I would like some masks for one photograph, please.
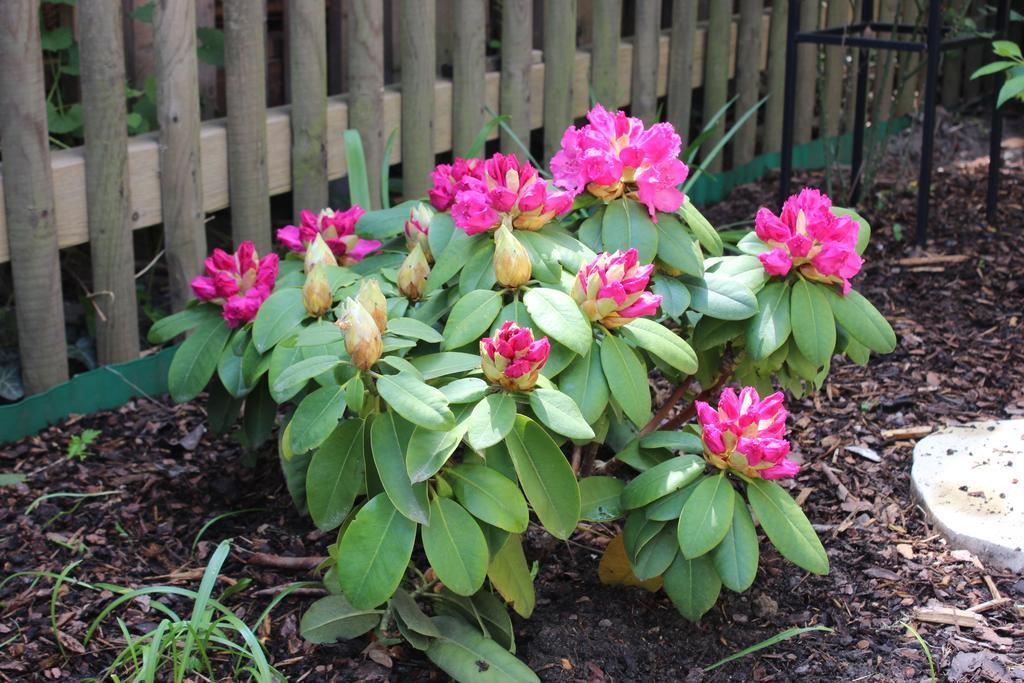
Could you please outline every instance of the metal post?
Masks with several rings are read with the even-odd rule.
[[[869,56],[867,48],[859,48],[858,53],[858,63],[853,134],[853,143],[851,163],[851,179],[849,200],[851,205],[856,205],[859,200],[862,187],[864,132],[866,117],[866,107],[868,76]],[[863,0],[861,11],[861,22],[868,23],[872,21],[874,13],[873,0]]]
[[[990,134],[990,156],[986,199],[987,219],[989,223],[994,222],[996,217],[996,206],[1002,159],[1001,154],[1002,130],[1002,116],[1000,110],[997,106],[998,87],[992,89],[990,98],[992,108]],[[996,22],[996,38],[1005,36],[1008,20],[1009,0],[1000,0],[998,7]]]
[[[781,205],[790,194],[791,175],[792,174],[795,103],[797,52],[796,36],[799,30],[800,0],[789,0],[787,23],[784,91],[782,143],[780,153],[781,157],[779,205]]]
[[[941,19],[939,0],[930,0],[927,29],[927,55],[924,112],[917,210],[916,236],[915,241],[920,247],[925,244],[927,236],[934,136],[938,69],[940,53]]]

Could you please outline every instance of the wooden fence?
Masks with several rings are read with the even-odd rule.
[[[224,119],[202,121],[199,98],[217,97],[217,74],[196,59],[197,0],[158,0],[152,22],[153,67],[158,87],[158,132],[130,137],[126,135],[124,21],[124,0],[89,0],[77,4],[85,146],[52,152],[48,143],[38,0],[1,0],[0,7],[0,264],[11,260],[24,385],[31,394],[68,378],[58,250],[87,242],[90,246],[98,357],[101,364],[126,360],[140,353],[132,231],[162,223],[173,306],[180,307],[189,298],[188,281],[198,273],[206,250],[205,215],[230,206],[233,241],[253,240],[262,253],[272,248],[270,196],[292,191],[294,211],[326,205],[328,181],[347,174],[341,131],[351,127],[361,132],[370,169],[380,167],[387,137],[397,130],[390,163],[401,163],[404,195],[423,196],[437,153],[465,154],[492,111],[510,116],[510,127],[522,140],[541,127],[545,160],[557,149],[562,130],[589,109],[592,97],[609,108],[626,106],[650,123],[661,113],[686,137],[725,104],[734,89],[740,113],[768,94],[767,106],[730,142],[728,157],[735,165],[780,147],[786,0],[505,0],[492,6],[485,0],[288,0],[284,84],[292,105],[268,108],[264,3],[253,0],[222,0]],[[798,88],[797,143],[810,140],[817,115],[821,134],[838,133],[849,86],[844,48],[827,48],[819,64],[814,46],[804,46]],[[876,83],[881,119],[913,108],[917,69],[912,61],[879,68]],[[853,0],[803,3],[803,26],[845,24],[854,14]],[[914,0],[881,0],[879,16],[913,22]],[[963,70],[982,60],[977,52],[947,76],[953,104],[960,97]],[[329,17],[341,10],[345,18],[344,36],[334,35]],[[494,131],[503,151],[518,151],[510,134]],[[200,21],[211,21],[212,0],[199,0]],[[489,34],[500,36],[500,54],[488,60]],[[343,80],[348,92],[330,97],[327,90]],[[720,124],[706,144],[714,145],[726,128]],[[396,63],[401,65],[399,82],[388,82]],[[721,169],[724,155],[710,169]]]

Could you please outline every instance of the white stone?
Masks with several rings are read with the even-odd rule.
[[[912,491],[936,527],[954,547],[972,550],[985,564],[1018,572],[1024,571],[1024,419],[983,422],[945,429],[920,440],[913,451]]]

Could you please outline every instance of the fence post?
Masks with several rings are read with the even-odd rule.
[[[13,278],[22,379],[27,394],[37,393],[68,379],[68,368],[57,234],[55,222],[52,174],[47,134],[44,77],[40,43],[39,4],[34,0],[7,0],[0,3],[0,122],[0,138],[3,142],[4,195],[7,232]]]
[[[594,99],[608,109],[613,111],[618,108],[618,56],[621,31],[622,9],[622,0],[594,0],[593,13],[593,40],[591,62],[591,84]]]
[[[741,117],[759,101],[761,38],[763,11],[763,0],[740,0],[740,13],[737,35],[736,58],[736,94],[735,117]],[[736,167],[747,163],[753,159],[756,147],[757,127],[757,116],[753,115],[736,133],[732,143],[732,165]]]
[[[825,57],[823,95],[822,128],[823,137],[829,138],[838,134],[840,129],[845,57],[847,48],[840,46],[826,46]],[[846,0],[829,0],[825,24],[826,28],[844,25],[848,21],[850,8]]]
[[[795,112],[795,144],[802,144],[811,141],[814,118],[815,93],[817,77],[817,63],[818,45],[808,43],[799,45],[797,49],[799,56],[796,84],[796,102],[800,103]],[[818,26],[818,17],[819,3],[807,0],[800,3],[800,31],[814,31]]]
[[[436,77],[436,10],[434,0],[403,0],[400,13],[402,47],[401,149],[403,176],[403,195],[407,198],[424,197],[431,186],[430,174],[434,167],[434,96]]]
[[[486,122],[485,107],[485,74],[486,70],[485,35],[487,8],[487,0],[455,0],[454,16],[458,17],[453,26],[453,82],[452,147],[454,156],[467,156],[476,136]]]
[[[543,110],[544,162],[548,163],[553,155],[560,149],[562,136],[567,127],[573,123],[572,108],[573,97],[572,84],[575,60],[576,36],[576,0],[567,0],[560,2],[546,2],[543,27],[544,86]]]
[[[532,59],[533,18],[533,0],[503,0],[502,9],[501,70],[499,106],[501,114],[511,117],[506,125],[524,145],[529,146],[531,98],[529,79],[529,72]],[[503,153],[523,153],[511,134],[503,128],[500,135],[500,148]]]
[[[265,16],[262,2],[250,0],[224,0],[224,22],[229,192],[233,240],[236,247],[244,240],[252,241],[260,254],[268,253],[272,248],[267,160],[265,50]]]
[[[773,0],[770,21],[768,44],[768,65],[767,86],[769,97],[765,105],[765,121],[762,138],[762,152],[778,152],[781,148],[785,78],[786,42],[786,20],[788,12],[788,0]]]
[[[195,0],[183,0],[178,2],[157,2],[155,8],[155,34],[156,76],[158,91],[158,116],[160,131],[160,174],[161,208],[173,309],[181,310],[191,297],[190,282],[199,273],[206,250],[204,214],[202,206],[202,183],[200,157],[200,114],[195,29]]]
[[[889,119],[891,114],[894,95],[893,86],[898,57],[907,53],[895,51],[888,51],[876,58],[875,67],[875,91],[874,100],[875,108],[872,114],[872,123],[874,135],[881,135],[879,124]],[[896,21],[896,13],[898,0],[881,0],[878,10],[878,20],[883,23],[891,23]],[[900,36],[893,34],[890,38],[897,39]],[[872,140],[879,140],[876,136]],[[959,86],[957,94],[959,98]]]
[[[917,86],[920,81],[920,72],[925,71],[921,66],[920,56],[917,52],[913,52],[900,59],[897,92],[894,113],[896,117],[908,114],[914,109],[916,100]],[[917,26],[920,21],[920,12],[915,0],[905,0],[901,3],[902,23]]]
[[[301,210],[306,209],[316,212],[328,205],[326,120],[327,116],[327,65],[326,8],[323,0],[292,0],[289,12],[289,30],[291,105],[291,144],[293,219],[298,222]]]
[[[659,55],[659,40],[661,16],[661,0],[637,0],[635,15],[635,29],[634,33],[630,104],[632,115],[642,119],[649,126],[657,121],[657,82]]]
[[[710,119],[727,103],[731,38],[731,2],[710,2],[709,7],[709,16],[705,41],[703,121],[705,129]],[[727,117],[723,116],[714,127],[703,144],[701,157],[716,145],[723,136]],[[719,172],[723,166],[723,154],[718,154],[706,167],[709,172]]]
[[[348,80],[349,88],[348,127],[358,131],[362,140],[366,159],[368,182],[371,198],[371,206],[365,209],[380,208],[380,171],[382,160],[382,115],[384,78],[383,3],[378,0],[350,0],[348,29]]]
[[[218,68],[215,64],[201,63],[198,66],[199,92],[201,113],[204,118],[211,118],[215,116],[220,104],[218,77]],[[203,27],[213,29],[216,21],[216,0],[197,0],[195,11],[197,28]]]
[[[139,330],[135,281],[131,207],[127,173],[127,139],[124,50],[121,0],[93,0],[79,5],[82,104],[85,145],[85,173],[89,234],[93,278],[91,300],[96,312],[97,357],[101,364],[126,361],[137,357],[139,352]]]
[[[672,11],[667,102],[667,119],[683,139],[684,148],[688,142],[690,126],[693,74],[693,61],[697,16],[697,0],[674,0]]]

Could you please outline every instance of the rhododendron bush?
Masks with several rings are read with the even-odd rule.
[[[645,127],[639,120],[595,107],[582,128],[569,128],[547,174],[511,154],[439,165],[428,198],[376,212],[303,211],[301,224],[279,230],[284,260],[262,261],[244,244],[236,257],[218,251],[194,286],[201,301],[155,325],[150,337],[162,342],[193,328],[174,358],[169,375],[172,397],[184,402],[207,390],[209,423],[219,432],[232,431],[252,451],[268,440],[278,415],[277,452],[291,495],[319,529],[337,533],[323,568],[329,596],[313,605],[303,622],[303,633],[316,643],[354,637],[376,628],[380,639],[399,634],[458,678],[456,644],[492,654],[515,647],[504,603],[526,618],[534,608],[533,579],[522,544],[531,516],[552,536],[567,540],[580,522],[621,523],[621,548],[636,579],[661,577],[665,592],[684,616],[696,620],[714,605],[722,587],[744,592],[756,578],[761,531],[781,554],[808,572],[827,573],[828,558],[806,517],[778,481],[800,476],[787,434],[783,390],[795,396],[820,387],[837,353],[864,364],[870,352],[891,352],[896,340],[888,322],[854,289],[869,231],[863,220],[812,189],[758,212],[753,231],[729,245],[681,192],[689,170],[679,158],[681,141],[668,123]],[[654,406],[651,377],[672,385],[669,399]]]

